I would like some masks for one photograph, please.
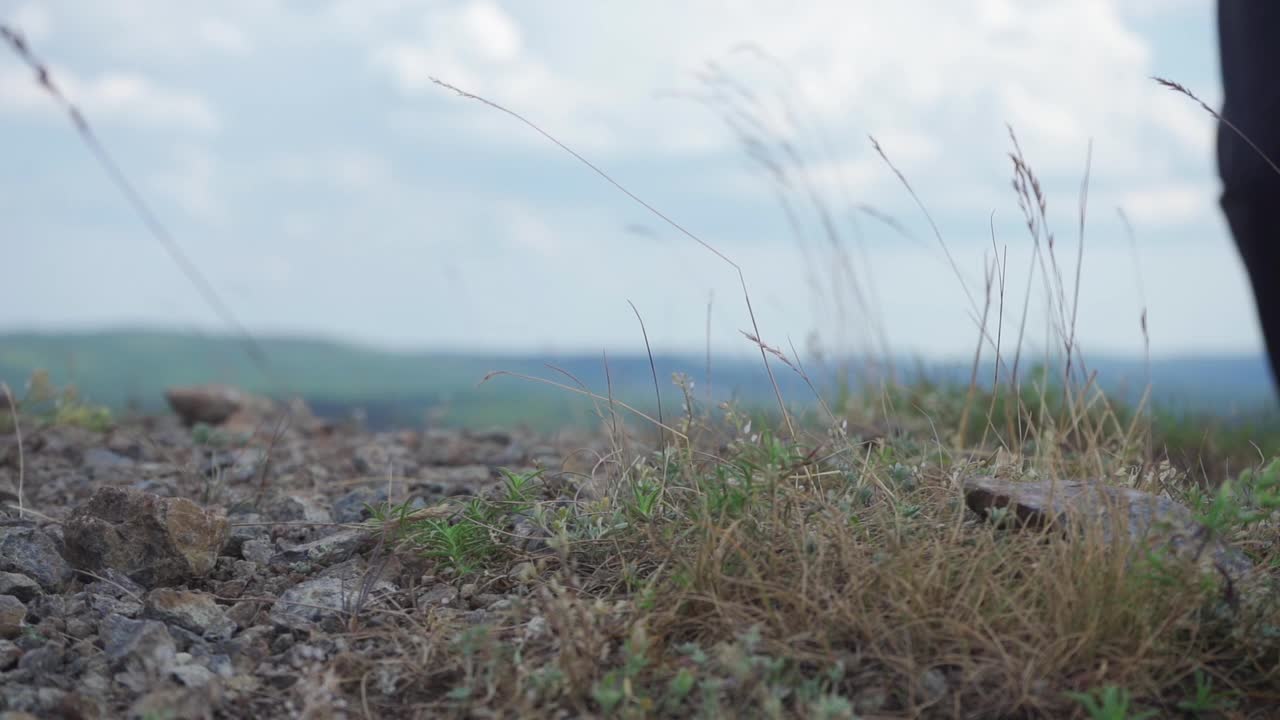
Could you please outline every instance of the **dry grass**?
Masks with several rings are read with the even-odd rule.
[[[1025,466],[967,462],[917,436],[890,443],[787,442],[743,427],[719,447],[674,447],[603,467],[609,492],[598,500],[581,502],[548,523],[556,553],[535,560],[536,579],[514,581],[514,565],[529,558],[502,551],[466,581],[497,588],[520,583],[530,590],[499,620],[478,628],[421,620],[423,637],[434,637],[430,651],[401,649],[381,660],[353,655],[351,679],[384,662],[395,666],[396,690],[373,700],[375,715],[552,717],[561,712],[615,717],[855,717],[1087,717],[1069,694],[1114,686],[1126,689],[1140,705],[1172,718],[1195,693],[1195,677],[1212,679],[1213,699],[1244,710],[1270,707],[1277,679],[1276,617],[1220,615],[1221,588],[1189,566],[1150,564],[1139,549],[1092,532],[1079,536],[985,522],[966,510],[957,480],[967,473],[998,472],[1009,477],[1034,474]],[[1244,545],[1263,543],[1271,529],[1256,528],[1233,538]],[[656,489],[652,504],[640,503],[636,489]],[[1256,560],[1275,561],[1270,545]],[[1186,717],[1243,717],[1247,714],[1205,714]],[[1183,478],[1160,479],[1173,488]]]

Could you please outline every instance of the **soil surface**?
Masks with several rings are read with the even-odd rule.
[[[530,597],[550,551],[539,529],[517,517],[506,526],[509,573],[460,577],[420,553],[398,551],[370,517],[372,508],[392,503],[442,518],[449,498],[492,495],[502,482],[501,467],[524,473],[541,468],[537,500],[570,502],[592,491],[585,478],[597,440],[587,437],[537,437],[525,432],[435,430],[371,433],[354,424],[325,423],[297,410],[286,426],[274,419],[233,417],[220,426],[186,425],[175,415],[128,420],[102,433],[73,426],[24,427],[25,434],[0,434],[0,718],[142,718],[431,716],[418,701],[443,693],[419,674],[429,641],[509,615],[511,637],[534,639],[547,632],[534,611],[510,612]]]

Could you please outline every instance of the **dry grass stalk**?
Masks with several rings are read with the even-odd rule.
[[[25,456],[22,431],[18,410],[18,403],[7,383],[0,381],[0,392],[4,397],[9,411],[15,434],[18,454],[17,461],[18,465],[17,500],[17,508],[19,520],[24,516]]]
[[[752,305],[743,270],[736,262],[635,194],[583,156],[522,115],[493,101],[466,91],[442,80],[431,78],[432,82],[455,93],[461,97],[479,102],[512,117],[535,131],[590,169],[622,193],[681,234],[698,244],[732,267],[736,273],[743,293],[747,311],[756,335],[760,335],[759,326]],[[783,419],[793,437],[796,431],[766,354],[761,349],[761,357],[768,375]],[[495,375],[491,373],[486,379]]]

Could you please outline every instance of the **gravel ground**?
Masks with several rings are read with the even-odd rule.
[[[253,413],[212,413],[217,425],[187,425],[176,415],[129,420],[101,433],[73,426],[28,427],[20,442],[15,432],[0,437],[0,718],[154,718],[427,716],[413,698],[430,694],[415,674],[415,657],[430,648],[417,640],[509,617],[518,638],[545,635],[547,624],[526,606],[551,552],[539,529],[518,516],[507,524],[508,571],[466,581],[419,554],[394,551],[370,517],[370,506],[401,502],[430,516],[450,497],[491,495],[503,480],[498,468],[545,471],[536,485],[540,500],[565,503],[590,492],[587,460],[600,441],[589,437],[537,437],[525,432],[436,430],[370,433],[357,426],[320,421],[296,407],[287,426],[258,406]]]

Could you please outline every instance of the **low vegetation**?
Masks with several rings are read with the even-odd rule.
[[[691,716],[712,717],[1235,717],[1272,704],[1280,665],[1280,617],[1222,615],[1221,583],[1195,569],[1126,543],[1023,528],[1006,517],[979,517],[967,509],[957,479],[970,472],[1011,478],[1079,475],[1172,495],[1193,508],[1211,531],[1248,551],[1258,564],[1280,566],[1274,512],[1280,505],[1280,463],[1272,460],[1212,489],[1192,473],[1143,462],[1141,446],[1112,435],[1080,446],[1040,443],[1023,455],[976,451],[946,442],[956,428],[904,429],[882,438],[818,432],[787,440],[735,417],[728,407],[718,420],[685,421],[666,448],[646,453],[619,435],[614,455],[601,459],[594,496],[570,503],[542,500],[542,477],[508,473],[501,492],[414,514],[407,507],[382,507],[372,522],[394,534],[399,551],[431,557],[459,583],[491,587],[536,578],[537,590],[500,622],[435,638],[430,652],[399,658],[417,674],[400,700],[438,713],[535,717],[566,711],[617,717]],[[549,549],[532,557],[511,540],[520,521],[544,529]],[[1091,437],[1084,426],[1059,417],[1061,434]],[[353,657],[353,680],[382,661]]]

